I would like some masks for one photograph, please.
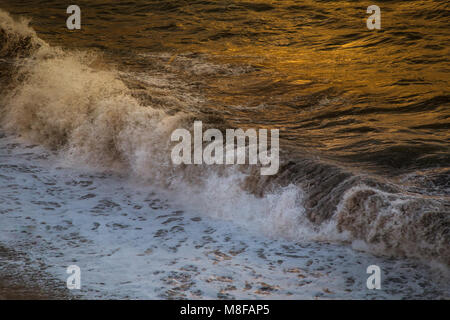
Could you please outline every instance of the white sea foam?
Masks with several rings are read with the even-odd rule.
[[[160,186],[168,187],[180,203],[211,216],[262,230],[267,234],[295,239],[343,238],[338,235],[331,236],[329,227],[315,226],[308,221],[302,204],[303,192],[299,187],[293,185],[274,191],[260,199],[242,188],[245,175],[235,168],[227,168],[224,174],[217,174],[215,170],[202,167],[184,168],[174,167],[170,160],[170,133],[179,126],[187,126],[185,113],[170,115],[149,105],[143,105],[132,96],[131,92],[120,79],[116,70],[99,70],[94,68],[97,56],[84,52],[66,52],[59,48],[43,47],[22,63],[19,72],[26,76],[26,80],[17,84],[16,88],[3,99],[6,114],[2,122],[6,130],[17,132],[28,139],[62,150],[62,155],[66,162],[90,165],[99,168],[129,170],[135,176]],[[321,233],[322,228],[326,229],[326,233]]]
[[[289,186],[280,194],[259,200],[250,195],[245,196],[237,189],[229,190],[236,200],[235,204],[225,201],[214,204],[220,196],[216,194],[205,202],[203,209],[191,198],[194,208],[186,208],[187,193],[182,205],[173,202],[174,193],[166,195],[158,188],[135,183],[120,175],[100,173],[96,170],[61,166],[59,156],[43,148],[9,137],[1,137],[0,142],[0,244],[12,251],[11,256],[0,254],[0,273],[29,280],[43,288],[51,286],[79,298],[152,299],[158,298],[223,299],[324,299],[347,298],[355,299],[448,298],[449,288],[441,274],[422,264],[409,260],[393,260],[354,251],[345,246],[316,242],[286,240],[278,236],[284,232],[296,238],[295,229],[281,222],[297,223],[300,216],[295,208],[302,196],[297,189]],[[382,290],[367,290],[365,284],[367,278],[366,267],[373,264],[379,265],[383,273]],[[70,264],[81,267],[81,291],[66,291],[67,268]],[[268,237],[260,232],[266,228],[277,237]],[[211,179],[213,185],[224,181]],[[273,230],[270,225],[277,225],[280,230]],[[206,212],[214,213],[214,217],[207,217]],[[264,214],[271,214],[264,219],[258,217]],[[224,183],[221,191],[228,191]],[[228,178],[235,182],[236,176]]]

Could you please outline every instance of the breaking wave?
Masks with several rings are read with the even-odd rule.
[[[274,237],[281,236],[296,240],[338,241],[354,242],[355,247],[377,253],[401,255],[436,260],[450,266],[450,227],[449,202],[446,196],[425,195],[405,186],[374,175],[358,173],[337,164],[307,157],[293,161],[286,152],[282,156],[282,165],[277,176],[265,177],[259,175],[259,168],[230,166],[222,167],[196,165],[188,166],[172,166],[170,159],[171,144],[169,135],[178,127],[190,128],[197,115],[190,110],[189,103],[198,103],[202,99],[193,94],[184,101],[168,88],[152,101],[141,99],[130,85],[132,74],[125,75],[102,61],[100,54],[84,51],[69,51],[59,47],[52,47],[38,37],[25,20],[16,21],[5,12],[0,11],[1,123],[3,129],[58,151],[65,161],[89,165],[102,170],[116,170],[129,172],[132,177],[159,187],[173,194],[173,199],[183,205],[217,218],[233,221],[266,233]],[[449,173],[443,171],[435,174],[445,177]]]

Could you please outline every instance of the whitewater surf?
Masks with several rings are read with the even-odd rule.
[[[229,57],[227,50],[195,52],[195,45],[180,51],[179,37],[189,31],[177,26],[168,28],[180,33],[162,50],[142,49],[130,52],[106,39],[80,38],[85,48],[72,48],[63,33],[40,35],[24,17],[0,10],[0,147],[0,246],[1,272],[11,279],[33,280],[38,287],[49,287],[50,294],[60,298],[68,293],[57,286],[65,283],[67,265],[78,265],[82,271],[82,291],[68,294],[84,298],[259,298],[282,299],[315,298],[448,298],[450,294],[449,198],[448,133],[441,121],[448,115],[448,95],[439,88],[418,98],[398,83],[397,95],[384,99],[393,105],[375,107],[380,93],[367,84],[367,98],[345,87],[332,86],[314,73],[311,82],[291,79],[292,68],[268,56],[264,62],[242,52]],[[263,176],[259,165],[174,164],[170,157],[174,144],[170,137],[176,129],[192,133],[197,119],[207,128],[216,128],[224,133],[231,128],[280,129],[280,167],[276,175]],[[425,110],[435,132],[423,131],[421,136],[397,125],[408,115],[414,128]],[[379,265],[383,273],[383,290],[367,290],[368,266]],[[264,10],[264,15],[278,15],[284,7]],[[377,118],[401,115],[391,124],[388,119],[379,125]],[[361,40],[348,38],[350,43],[377,41],[371,38]],[[334,40],[323,45],[336,46],[340,41]],[[135,14],[124,10],[123,16]]]

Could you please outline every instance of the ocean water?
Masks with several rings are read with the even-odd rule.
[[[74,295],[84,298],[448,298],[450,294],[450,198],[448,4],[441,1],[392,1],[381,3],[382,27],[380,31],[367,31],[365,5],[352,1],[132,1],[112,4],[105,1],[81,1],[82,30],[69,31],[65,26],[66,4],[56,1],[0,1],[0,201],[0,250],[1,272],[16,275],[38,272],[43,286],[65,286],[65,268],[72,263],[82,267],[84,288]],[[256,166],[172,166],[170,134],[177,128],[192,129],[194,119],[214,128],[263,128],[280,130],[281,166],[277,176],[261,176]],[[365,287],[367,265],[378,264],[383,271],[383,290],[369,290]]]

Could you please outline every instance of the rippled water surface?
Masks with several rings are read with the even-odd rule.
[[[165,62],[181,67],[179,71],[197,85],[208,99],[207,103],[195,106],[201,112],[212,112],[239,126],[274,126],[282,128],[282,136],[297,148],[369,163],[374,165],[398,168],[411,167],[446,166],[449,161],[449,63],[448,58],[449,22],[449,7],[445,1],[390,1],[382,4],[382,30],[368,31],[364,22],[367,17],[365,3],[346,1],[133,1],[111,3],[107,1],[79,1],[83,16],[83,32],[68,32],[65,26],[65,4],[57,1],[1,1],[3,7],[14,13],[32,17],[32,23],[42,38],[53,43],[70,47],[97,48],[120,55],[120,65],[150,73],[154,62],[150,57],[145,61],[138,61],[134,55],[154,53],[168,53]],[[186,65],[186,59],[205,55],[213,61],[240,66],[240,71],[210,69]]]

